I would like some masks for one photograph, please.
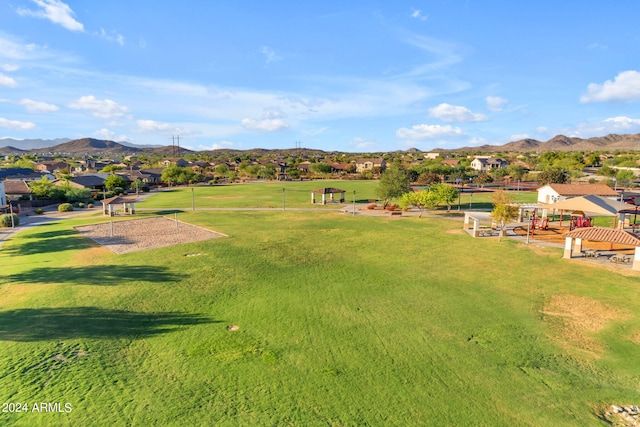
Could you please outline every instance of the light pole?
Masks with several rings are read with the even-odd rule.
[[[13,214],[12,205],[11,201],[9,201],[10,215],[11,219],[12,229],[15,228],[14,218]]]
[[[191,188],[192,192],[192,211],[195,211],[195,202],[194,189],[193,187]]]
[[[355,215],[356,211],[355,202],[356,204],[356,192],[354,189],[353,194],[353,210],[352,214]]]
[[[282,188],[282,203],[283,205],[282,210],[285,211],[285,188]]]
[[[470,210],[472,207],[472,199],[473,193],[470,193],[469,208]]]
[[[462,210],[461,209],[461,205],[460,207],[461,201],[461,196],[462,186],[458,191],[458,211]]]

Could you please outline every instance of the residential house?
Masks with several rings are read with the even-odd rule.
[[[57,161],[45,161],[36,164],[36,168],[38,171],[54,173],[62,169],[68,169],[69,165],[65,162]]]
[[[0,168],[0,179],[20,179],[28,181],[40,179],[44,175],[29,168]]]
[[[608,186],[603,184],[548,184],[538,189],[538,196],[537,201],[540,203],[545,203],[549,204],[554,203],[575,197],[579,197],[589,195],[594,195],[614,199],[614,200],[620,197],[619,193]]]
[[[23,199],[32,199],[32,193],[31,189],[28,185],[24,180],[5,180],[4,183],[4,191],[7,201],[15,201]]]
[[[190,163],[183,159],[179,158],[166,158],[162,160],[161,159],[160,163],[163,168],[166,168],[173,165],[181,167],[185,167],[189,165],[189,164]]]
[[[386,161],[382,158],[377,158],[375,159],[358,159],[355,161],[356,165],[356,172],[371,171],[377,169],[381,171],[386,168]]]
[[[509,163],[505,160],[501,158],[493,158],[489,156],[477,156],[472,160],[470,164],[471,168],[479,172],[487,172],[494,169],[498,169],[506,167]]]
[[[87,174],[75,177],[73,177],[70,181],[76,184],[82,188],[86,188],[95,191],[105,191],[104,183],[108,174],[104,173],[97,173],[95,174]]]

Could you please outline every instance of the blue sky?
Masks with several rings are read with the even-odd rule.
[[[613,133],[640,133],[640,33],[637,29],[640,1],[625,0],[613,2],[487,1],[444,0],[435,2],[379,1],[199,1],[163,2],[142,0],[90,2],[75,0],[0,0],[0,138],[42,139],[89,137],[142,144],[170,145],[173,136],[180,135],[181,146],[197,150],[301,147],[352,152],[393,151],[415,147],[422,150],[505,143],[527,137],[544,141],[558,134],[585,138]]]

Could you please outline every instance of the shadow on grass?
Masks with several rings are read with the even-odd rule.
[[[34,240],[30,240],[18,245],[9,247],[4,250],[11,255],[29,255],[63,251],[68,250],[73,250],[84,249],[95,246],[95,243],[90,240],[85,238],[76,232],[70,232],[66,230],[58,232],[44,232],[56,237],[46,238],[40,238],[35,234]]]
[[[62,236],[76,235],[78,234],[74,230],[70,230],[66,230],[46,231],[30,234],[24,237],[27,239],[47,239],[58,238]],[[37,227],[47,226],[44,224]]]
[[[142,338],[178,330],[185,326],[221,322],[196,314],[175,312],[163,313],[147,313],[118,310],[111,310],[95,307],[75,307],[71,308],[60,308],[20,309],[0,312],[0,340],[24,342],[86,338],[118,339],[123,338]]]
[[[159,283],[176,282],[185,278],[186,274],[177,275],[171,272],[167,267],[155,266],[132,266],[110,265],[70,267],[59,268],[41,267],[32,269],[27,271],[6,276],[7,283],[37,284],[58,283],[84,285],[95,285],[108,286],[126,284],[130,282],[144,282]],[[5,282],[0,279],[0,283]]]
[[[179,213],[183,213],[184,211],[185,210],[177,209],[167,209],[163,210],[154,211],[153,214],[154,215],[162,216]]]

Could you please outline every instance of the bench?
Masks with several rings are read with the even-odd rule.
[[[400,216],[402,215],[402,211],[392,211],[391,214],[391,216]]]

